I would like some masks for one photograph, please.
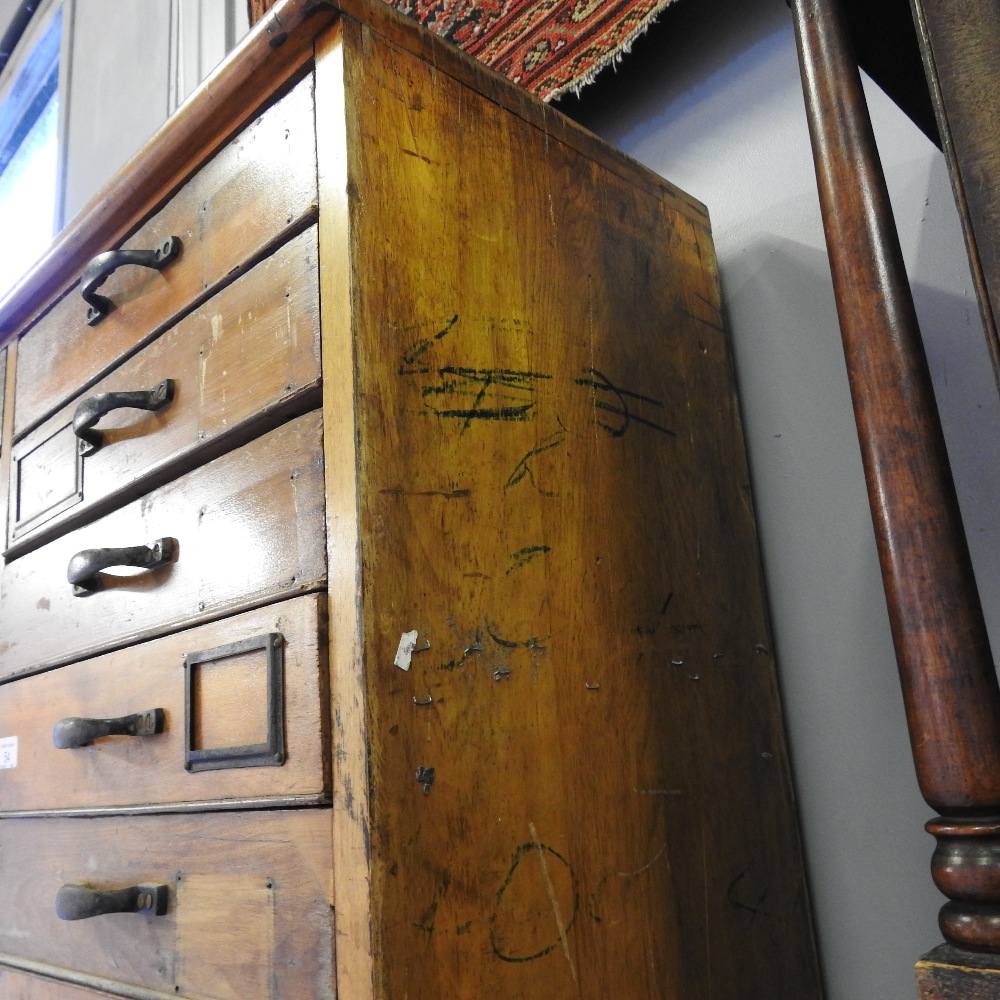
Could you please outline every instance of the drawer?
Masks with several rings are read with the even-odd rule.
[[[17,969],[13,969],[0,966],[0,1000],[97,1000],[101,998],[108,999],[111,994],[39,976]]]
[[[320,363],[316,233],[314,226],[281,248],[94,385],[81,400],[75,400],[18,441],[12,452],[8,559],[70,525],[91,518],[175,476],[178,469],[208,459],[230,444],[245,440],[297,410],[301,412],[318,403]],[[124,406],[110,410],[94,422],[82,418],[97,396],[112,393],[150,393],[169,378],[173,396],[164,403],[150,395],[141,404],[158,406],[155,410]],[[100,438],[97,450],[74,433],[74,417],[81,413],[81,434]]]
[[[333,997],[330,812],[326,808],[190,815],[12,819],[0,820],[0,854],[4,859],[4,891],[0,896],[0,953],[113,981],[126,995],[129,986],[175,996],[233,1000],[318,1000]],[[161,915],[116,912],[74,920],[59,919],[56,898],[66,885],[102,892],[140,885],[165,886],[166,912]]]
[[[179,255],[161,270],[126,265],[111,273],[99,291],[114,303],[114,309],[93,327],[86,323],[86,304],[75,286],[22,337],[18,353],[14,434],[20,435],[78,391],[90,385],[119,360],[167,326],[218,285],[232,279],[259,255],[316,213],[317,187],[312,80],[309,76],[219,152],[154,216],[123,244],[123,248],[149,250],[176,236],[182,241]],[[66,275],[67,284],[81,276]]]
[[[216,808],[280,804],[314,804],[327,801],[325,714],[325,593],[304,596],[13,682],[2,687],[0,746],[6,749],[7,767],[0,766],[0,810],[7,814],[43,810],[84,811],[126,806],[135,809],[190,808],[193,802]],[[68,719],[122,719],[155,709],[163,710],[162,732],[138,736],[110,735],[93,738],[88,726],[67,724]],[[190,678],[190,714],[186,709]]]
[[[324,586],[326,578],[321,414],[317,411],[300,416],[240,448],[95,521],[17,559],[5,567],[0,592],[0,620],[8,624],[0,638],[0,679],[54,666]],[[78,596],[68,581],[67,569],[74,556],[99,550],[151,546],[159,539],[170,539],[173,552],[164,564],[142,570],[112,567],[95,575],[93,588]]]

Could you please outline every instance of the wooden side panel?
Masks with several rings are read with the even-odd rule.
[[[0,643],[0,677],[8,677],[62,663],[244,609],[322,586],[325,582],[325,544],[321,421],[315,412],[298,418],[241,448],[104,517],[6,565],[0,596],[0,620],[5,624]],[[70,558],[84,550],[142,545],[166,536],[176,541],[173,561],[152,570],[111,569],[101,575],[101,588],[85,596],[75,596],[66,578]]]
[[[0,821],[0,847],[5,863],[4,892],[0,897],[0,952],[175,996],[225,1000],[332,1000],[332,919],[328,857],[330,850],[329,818],[325,810],[78,819],[11,819]],[[118,913],[66,922],[56,917],[55,898],[62,884],[81,883],[98,890],[149,882],[169,885],[169,909],[163,917]]]
[[[49,809],[80,810],[120,806],[143,807],[205,801],[263,799],[284,796],[308,796],[318,800],[325,794],[325,706],[321,670],[325,670],[325,601],[313,594],[27,678],[4,686],[0,737],[17,740],[17,767],[0,770],[0,813]],[[188,772],[185,768],[185,655],[275,632],[283,635],[284,715],[287,755],[283,765]],[[216,748],[263,742],[266,738],[267,694],[264,651],[258,650],[226,670],[224,662],[201,669],[209,677],[218,676],[218,684],[202,692],[195,705],[195,722],[202,718],[205,744]],[[161,707],[167,716],[163,734],[141,738],[107,737],[81,748],[55,749],[53,727],[66,717],[113,718]]]
[[[316,232],[312,227],[206,303],[94,386],[87,395],[150,389],[166,378],[174,380],[174,400],[156,412],[128,408],[112,410],[96,424],[104,442],[99,451],[80,456],[73,428],[77,399],[20,440],[14,450],[8,558],[71,524],[90,518],[170,478],[176,471],[215,456],[225,445],[247,439],[290,413],[317,404],[320,369]]]
[[[85,304],[74,287],[22,339],[18,364],[15,432],[18,436],[73,394],[91,384],[113,364],[169,324],[192,303],[220,284],[232,279],[286,231],[314,213],[316,204],[316,177],[312,82],[310,76],[225,147],[156,215],[123,244],[126,248],[151,249],[170,236],[179,236],[184,246],[179,257],[160,272],[128,266],[117,270],[100,289],[117,307],[95,327],[85,325]]]
[[[1000,341],[997,336],[1000,313],[1000,6],[988,0],[911,0],[920,38],[928,80],[962,222],[996,376],[1000,381]]]
[[[820,989],[758,561],[743,444],[710,234],[699,222],[567,147],[366,29],[345,26],[357,376],[364,672],[370,755],[371,893],[377,997],[598,998],[819,997]]]

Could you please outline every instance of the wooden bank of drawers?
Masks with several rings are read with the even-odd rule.
[[[44,532],[50,535],[63,526],[120,503],[122,498],[144,492],[199,457],[235,441],[245,440],[267,423],[317,403],[320,375],[316,232],[313,226],[216,295],[18,441],[13,450],[9,536],[14,555]],[[169,381],[171,399],[154,411],[122,406],[102,411],[103,394],[145,391]],[[95,427],[74,434],[74,420],[91,403],[101,412]],[[89,446],[96,431],[99,447]]]
[[[174,236],[182,243],[179,256],[160,271],[124,265],[109,276],[98,292],[114,304],[110,312],[94,326],[87,326],[87,306],[74,285],[20,340],[18,352],[14,434],[18,437],[64,400],[90,385],[116,361],[166,328],[196,302],[239,273],[283,239],[285,233],[315,216],[317,200],[315,139],[312,82],[307,78],[226,146],[191,178],[181,191],[122,245],[124,249],[152,249]]]
[[[8,366],[1,463],[6,540],[0,585],[0,1000],[166,1000],[601,1000],[820,999],[733,380],[707,215],[702,206],[403,19],[381,0],[280,0],[264,23],[60,239],[44,264],[0,308],[0,345]],[[168,247],[162,269],[120,265],[97,287],[111,247]],[[80,291],[82,278],[114,307],[92,327]]]
[[[323,617],[326,613],[319,595],[307,595],[32,676],[4,689],[3,732],[19,733],[18,766],[0,775],[3,812],[10,813],[182,805],[204,802],[220,806],[252,800],[295,797],[315,804],[327,800],[329,791],[323,754],[325,722],[321,706],[325,660]],[[187,666],[185,657],[225,648],[251,637],[281,635],[285,760],[282,768],[250,767],[189,771],[184,768],[186,744],[198,748],[254,745],[266,742],[269,657],[260,648]],[[165,716],[162,732],[139,738],[112,735],[94,739],[86,745],[55,747],[54,730],[67,720],[118,718],[158,708]],[[199,671],[192,684],[191,726],[186,717],[186,672],[189,668]]]
[[[124,244],[133,249],[180,241],[180,253],[160,270],[126,264],[113,269],[99,289],[113,307],[91,327],[78,289],[70,289],[18,343],[8,497],[6,561],[0,588],[0,864],[0,962],[0,998],[78,1000],[90,995],[185,996],[232,1000],[333,996],[327,692],[325,520],[322,444],[316,169],[312,78],[306,77],[227,145]],[[67,898],[83,909],[81,919],[67,919]]]
[[[87,819],[17,819],[0,823],[0,851],[6,870],[4,890],[0,895],[0,953],[43,964],[76,970],[86,983],[88,977],[166,994],[227,1000],[296,997],[332,1000],[330,884],[329,880],[330,824],[323,810],[305,810],[185,815],[100,817]],[[66,886],[97,892],[135,885],[164,887],[165,912],[157,916],[111,912],[91,919],[61,920],[56,913],[57,897]]]

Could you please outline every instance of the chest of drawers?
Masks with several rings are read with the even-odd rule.
[[[707,217],[702,206],[377,3],[284,0],[69,229],[0,309],[5,547],[0,604],[0,998],[183,997],[220,1000],[819,997],[818,978],[760,577],[739,419]],[[124,254],[119,251],[160,251],[149,267]]]

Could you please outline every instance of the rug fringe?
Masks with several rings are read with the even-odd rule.
[[[610,66],[615,68],[630,52],[635,41],[645,34],[661,13],[676,0],[661,0],[642,20],[630,34],[614,49],[605,55],[581,76],[560,86],[545,94],[537,95],[545,102],[551,102],[570,93],[578,97],[584,87],[594,82],[599,73]]]

